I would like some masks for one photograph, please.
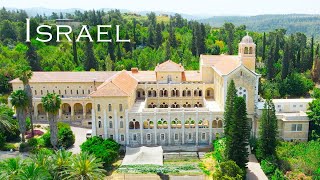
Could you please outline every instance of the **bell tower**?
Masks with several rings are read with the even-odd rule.
[[[252,37],[249,36],[247,32],[247,35],[243,37],[240,43],[239,42],[238,53],[240,58],[243,65],[252,71],[255,72],[255,65],[256,57],[255,53],[256,49],[256,45],[253,41]]]

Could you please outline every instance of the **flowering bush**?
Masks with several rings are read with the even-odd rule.
[[[34,130],[33,133],[34,131],[34,136],[40,136],[44,134],[44,132],[40,130]],[[28,131],[26,134],[26,138],[29,139],[31,138],[31,131]]]

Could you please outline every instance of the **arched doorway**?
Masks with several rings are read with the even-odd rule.
[[[40,120],[46,120],[46,113],[43,107],[42,103],[41,103],[37,105],[37,119]]]
[[[74,111],[75,119],[77,120],[81,120],[83,117],[83,108],[82,104],[78,103],[77,102],[74,106]]]
[[[84,118],[88,119],[91,119],[92,117],[92,103],[87,103],[85,107],[86,117]]]
[[[141,99],[141,100],[145,99],[145,91],[144,90],[140,88],[141,89],[137,89],[136,94],[137,99]]]
[[[71,106],[67,103],[63,103],[61,107],[62,111],[62,118],[61,116],[62,120],[70,120],[71,118]]]

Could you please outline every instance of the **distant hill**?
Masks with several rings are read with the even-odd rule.
[[[54,9],[38,7],[33,7],[35,8],[26,8],[24,9],[30,17],[31,16],[36,16],[37,14],[41,15],[46,14],[44,15],[49,16],[53,13],[51,12],[55,12],[59,14],[61,12],[62,14],[69,13],[74,13],[76,9],[77,10],[84,12],[85,10],[77,8],[65,9]],[[197,20],[199,19],[208,18],[208,16],[202,15],[195,15],[185,14],[181,14],[182,17],[185,18],[189,20]],[[132,11],[125,9],[118,9],[123,13],[127,13],[131,12],[145,16],[146,14],[152,12],[150,11]],[[175,12],[168,12],[156,11],[152,11],[154,12],[158,15],[162,15],[165,14],[170,16],[175,14]],[[103,10],[107,12],[115,8],[101,8],[95,10]],[[9,7],[5,9],[12,10],[17,10],[17,8],[9,8]]]
[[[282,28],[287,29],[287,33],[289,34],[297,32],[302,32],[309,36],[313,35],[319,38],[320,36],[320,15],[296,14],[290,14],[286,15],[268,15],[246,16],[217,16],[205,19],[197,20],[201,22],[209,24],[215,27],[220,27],[226,22],[230,22],[238,26],[241,25],[246,25],[247,29],[251,31],[266,32],[271,31],[278,28]]]

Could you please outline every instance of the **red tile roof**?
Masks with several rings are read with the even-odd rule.
[[[170,60],[168,60],[156,66],[155,69],[156,72],[162,71],[163,72],[182,72],[184,71],[184,67],[180,64],[178,64]]]
[[[239,56],[235,55],[201,55],[200,57],[200,61],[202,61],[203,65],[212,66],[216,71],[222,75],[227,75],[239,66],[241,65],[240,59]]]

